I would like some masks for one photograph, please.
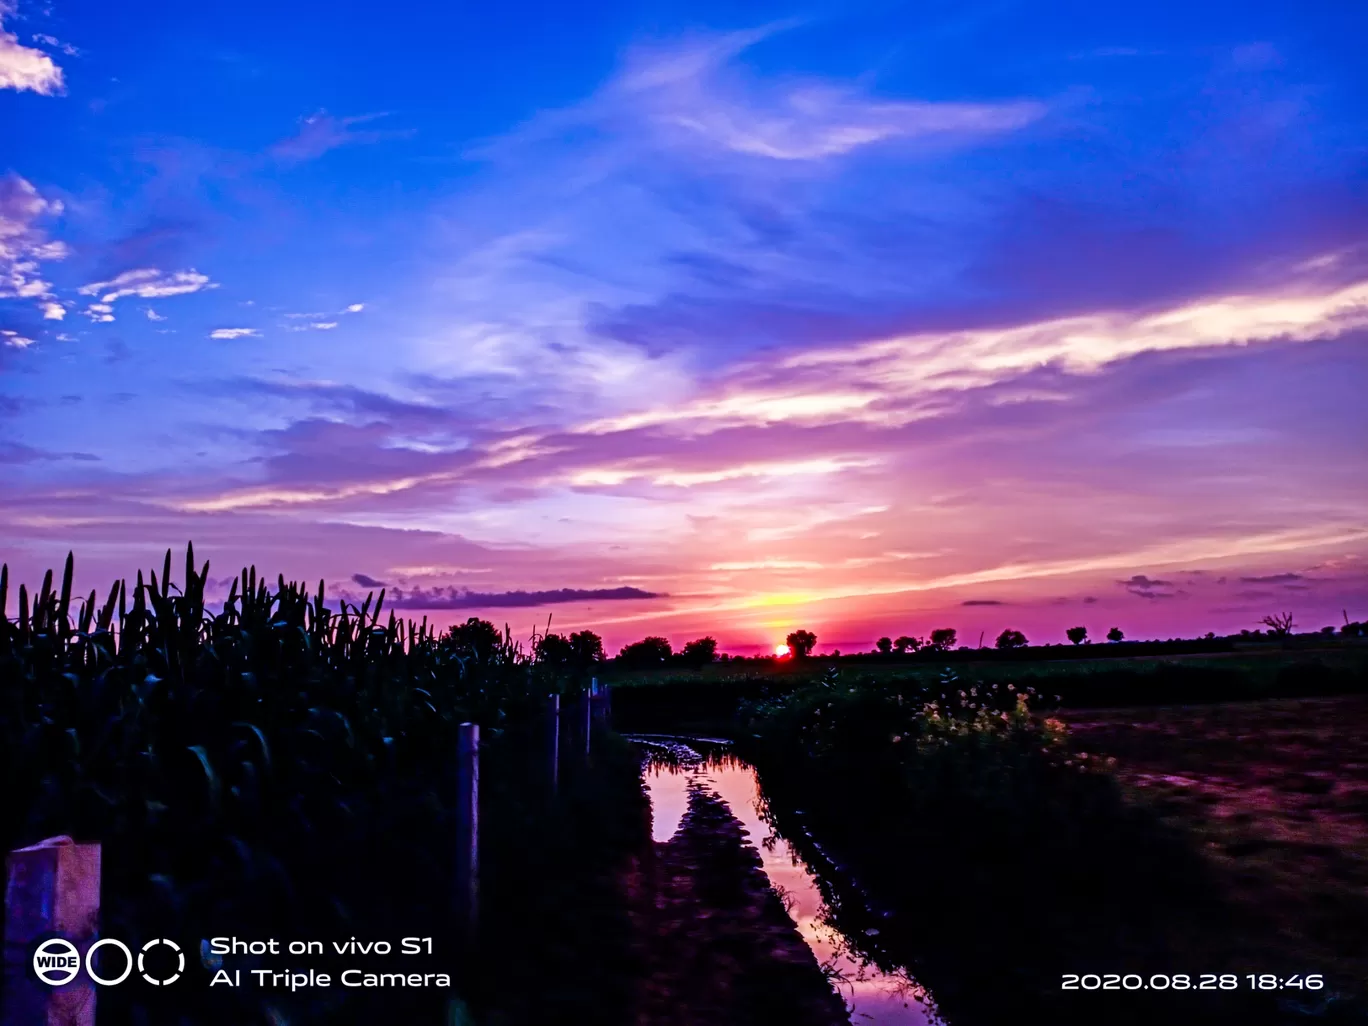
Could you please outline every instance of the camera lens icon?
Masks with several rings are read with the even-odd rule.
[[[83,958],[78,948],[70,941],[63,938],[50,938],[39,945],[34,952],[33,961],[34,973],[41,982],[53,987],[59,987],[69,983],[76,978],[83,964],[89,980],[102,986],[113,986],[123,982],[132,972],[134,960],[131,950],[121,941],[111,938],[100,939],[91,944]],[[95,971],[95,954],[104,947],[112,947],[122,952],[124,957],[124,969],[119,975],[112,977],[102,977]]]
[[[63,938],[50,938],[39,945],[34,952],[33,967],[36,976],[44,983],[55,987],[65,985],[75,978],[79,972],[82,964],[82,957],[75,945]]]
[[[143,979],[153,986],[165,986],[176,982],[184,972],[186,964],[184,952],[175,942],[165,938],[154,938],[142,946],[137,958],[137,964],[139,972]],[[178,960],[177,970],[167,978],[158,978],[149,974],[146,969],[146,957],[149,951],[158,946],[166,946],[174,952]]]

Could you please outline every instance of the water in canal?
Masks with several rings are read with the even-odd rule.
[[[759,855],[771,884],[782,897],[800,933],[822,966],[826,967],[851,1010],[851,1022],[857,1026],[921,1026],[941,1022],[923,988],[903,972],[885,973],[853,952],[850,941],[830,924],[829,910],[818,888],[816,876],[790,843],[762,818],[762,801],[755,768],[725,752],[722,743],[655,736],[634,737],[650,754],[642,773],[652,806],[652,832],[654,841],[668,842],[674,835],[687,808],[689,786],[696,782],[722,799],[745,828]],[[711,753],[705,759],[700,748]]]

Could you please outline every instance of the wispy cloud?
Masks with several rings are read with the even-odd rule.
[[[356,128],[387,116],[379,113],[337,118],[323,110],[300,120],[300,126],[295,134],[274,144],[269,151],[270,155],[283,164],[295,164],[315,159],[334,149],[351,144],[376,142],[386,138],[400,137],[408,133]]]
[[[50,240],[42,223],[63,213],[61,201],[45,199],[29,181],[12,173],[0,178],[0,298],[19,298],[36,300],[46,319],[61,319],[53,310],[62,310],[52,292],[52,285],[40,276],[42,262],[62,259],[69,253],[64,243]]]
[[[856,86],[824,79],[800,78],[768,82],[747,73],[740,59],[751,47],[796,24],[788,21],[745,31],[700,36],[666,45],[638,46],[629,52],[621,70],[606,86],[580,106],[541,116],[513,136],[514,140],[535,140],[577,124],[650,132],[659,144],[696,144],[740,155],[783,161],[814,161],[841,156],[871,145],[900,139],[912,142],[965,142],[1015,131],[1043,118],[1048,108],[1041,101],[1013,99],[996,102],[965,102],[877,97]]]
[[[66,43],[47,33],[36,33],[31,37],[33,42],[59,50],[67,56],[80,56],[80,50],[71,44]]]
[[[258,330],[251,328],[221,328],[210,331],[210,337],[214,339],[225,340],[229,340],[246,337],[257,337],[261,334]]]
[[[173,272],[164,272],[155,268],[143,268],[125,271],[106,281],[89,283],[76,290],[83,295],[99,297],[97,302],[88,305],[86,313],[97,321],[111,321],[115,320],[112,304],[123,298],[138,297],[146,299],[163,298],[190,294],[219,287],[209,277],[193,269]],[[151,320],[162,319],[150,310],[146,313]]]

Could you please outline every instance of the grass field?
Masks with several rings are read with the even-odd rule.
[[[1215,866],[1226,897],[1248,917],[1252,928],[1244,935],[1245,959],[1267,965],[1267,972],[1332,974],[1364,993],[1368,979],[1368,697],[1350,696],[1336,698],[1064,712],[1076,750],[1114,756],[1116,773],[1128,796],[1189,834]]]

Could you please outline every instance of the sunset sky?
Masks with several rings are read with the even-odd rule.
[[[650,632],[681,642],[707,632],[732,651],[768,650],[792,628],[813,629],[821,649],[869,649],[877,637],[955,626],[968,644],[1012,626],[1045,643],[1075,624],[1142,637],[1231,632],[1287,610],[1304,630],[1368,617],[1368,13],[1364,3],[813,3],[490,4],[241,2],[229,5],[0,1],[0,554],[30,586],[74,548],[79,590],[148,567],[190,539],[221,581],[247,562],[357,597],[383,582],[413,616],[487,616],[525,638],[533,625],[599,630],[611,651]]]

